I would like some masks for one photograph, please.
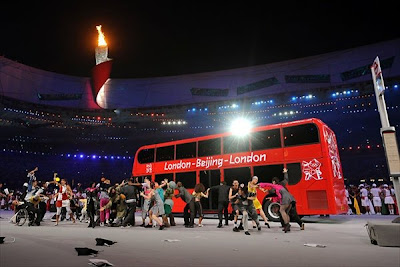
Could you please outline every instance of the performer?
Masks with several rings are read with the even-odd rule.
[[[205,191],[205,188],[203,184],[201,183],[198,184],[197,183],[192,194],[194,198],[195,204],[195,210],[199,215],[199,221],[198,225],[199,227],[203,227],[202,223],[203,217],[201,200],[202,197],[207,198],[208,198],[208,196],[210,188],[207,189],[206,194],[202,193]]]
[[[110,198],[108,194],[109,188],[111,187],[110,180],[109,180],[104,177],[101,178],[100,189],[100,197],[99,195],[100,205],[100,226],[108,225],[110,216],[110,209],[101,209],[102,207],[106,206],[109,201]]]
[[[155,182],[155,189],[159,195],[163,204],[163,208],[165,205],[164,200],[165,202],[165,195],[164,197],[165,192],[163,188],[164,187],[168,187],[168,181],[165,180],[160,183],[162,184],[158,184],[158,182]],[[159,214],[162,215],[162,219],[164,227],[170,227],[169,223],[168,222],[167,216],[165,213],[165,207],[164,210],[164,214]]]
[[[55,226],[58,226],[62,207],[66,208],[67,212],[70,216],[70,218],[75,224],[75,219],[71,210],[70,205],[70,199],[72,196],[72,190],[65,179],[61,179],[58,183],[57,174],[56,172],[54,175],[54,181],[57,186],[58,186],[58,190],[56,194],[56,206],[57,210],[56,215],[56,221]]]
[[[143,197],[142,211],[141,215],[142,219],[142,224],[139,226],[144,227],[146,226],[145,222],[150,206],[150,199],[144,198]],[[144,195],[148,195],[150,192],[150,179],[148,179],[147,176],[144,180],[144,183],[141,184]]]
[[[254,206],[257,212],[258,210],[260,214],[260,215],[263,219],[267,227],[270,228],[270,226],[268,222],[268,220],[262,208],[262,206],[257,197],[257,188],[258,178],[257,176],[253,176],[252,180],[248,183],[248,192],[254,194],[255,198],[253,201]],[[254,224],[256,223],[253,220],[253,228],[255,228]]]
[[[348,210],[347,214],[350,215],[354,214],[353,213],[353,205],[350,197],[349,188],[347,185],[345,188],[345,194],[347,201],[348,206]]]
[[[148,225],[152,227],[152,220],[155,220],[159,225],[159,230],[163,230],[165,227],[162,220],[157,216],[162,215],[160,216],[164,215],[164,204],[162,200],[158,190],[156,190],[155,183],[151,181],[150,186],[151,190],[149,194],[145,195],[142,191],[141,196],[147,199],[151,199],[149,200],[154,201],[154,204],[149,212],[150,221]]]
[[[33,181],[37,181],[36,180],[35,172],[38,171],[38,167],[35,167],[32,171],[28,172],[27,177],[29,178],[28,181],[28,186],[27,191],[31,191],[32,189],[32,185]]]
[[[376,214],[380,215],[381,213],[382,202],[380,196],[381,190],[378,188],[377,187],[376,183],[372,184],[372,189],[371,187],[370,193],[371,193],[373,197],[372,202],[373,200],[373,204]]]
[[[390,185],[389,184],[388,189],[391,193],[391,195],[393,199],[394,204],[393,205],[394,209],[393,214],[394,214],[398,215],[399,213],[398,212],[399,208],[398,210],[398,204],[396,200],[396,196],[395,192],[394,185]]]
[[[232,209],[233,214],[234,212],[234,226],[233,231],[238,232],[240,231],[238,230],[243,230],[242,224],[240,227],[241,229],[238,228],[237,223],[238,218],[239,214],[239,209],[238,202],[239,202],[238,198],[239,184],[238,180],[234,180],[231,189],[230,187],[228,198],[231,203]]]
[[[164,199],[165,197],[164,204],[164,208],[166,217],[169,217],[169,225],[172,226],[176,226],[176,224],[174,220],[174,216],[172,212],[174,202],[172,198],[174,195],[174,191],[176,187],[176,185],[174,181],[172,181],[168,183],[168,180],[167,179],[163,180],[167,183],[167,187],[164,194]],[[163,223],[166,225],[167,225],[165,222]],[[166,218],[166,222],[168,222],[167,220]]]
[[[294,221],[298,223],[302,231],[303,230],[305,229],[305,225],[303,221],[300,218],[297,213],[296,205],[296,201],[293,196],[293,199],[291,203],[291,207],[289,211],[286,213],[288,214],[291,221]],[[281,185],[288,191],[287,187],[286,187],[289,181],[288,174],[288,169],[284,168],[283,171],[284,176],[284,180],[280,181],[281,180],[277,177],[272,178],[272,183]],[[283,228],[284,228],[284,221],[279,211],[280,220]],[[274,190],[278,201],[280,201],[277,194],[276,195],[276,190]]]
[[[110,209],[110,222],[107,226],[115,226],[117,227],[122,225],[123,224],[123,220],[126,215],[127,209],[127,205],[125,202],[126,198],[124,194],[120,194],[120,192],[118,192],[118,187],[112,186],[109,190],[109,194],[110,198],[109,202],[104,206],[100,208],[100,212],[106,209]]]
[[[126,198],[125,200],[127,207],[126,217],[122,223],[122,226],[126,227],[129,223],[130,226],[135,226],[135,217],[137,198],[137,193],[138,193],[137,189],[135,185],[135,180],[132,176],[128,181],[127,185],[123,182],[120,187],[119,192],[125,196]]]
[[[2,200],[3,199],[5,203],[4,210],[8,210],[9,206],[9,202],[10,200],[12,204],[11,195],[13,194],[10,194],[8,188],[3,188],[3,184],[0,180],[0,203]],[[2,219],[1,215],[0,218],[1,219]]]
[[[43,191],[38,185],[38,181],[35,179],[36,180],[32,180],[29,186],[30,190],[27,190],[27,192],[24,199],[27,205],[27,209],[29,212],[29,226],[35,225],[40,226],[40,222],[42,218],[42,211],[38,207],[39,202],[42,201],[40,197]]]
[[[385,199],[384,197],[384,202],[387,206],[389,210],[390,215],[393,215],[394,213],[394,202],[393,198],[391,194],[391,189],[390,191],[387,184],[384,184],[383,186],[383,190],[385,194],[384,193]]]
[[[37,219],[41,221],[42,221],[44,217],[47,210],[47,202],[49,201],[49,197],[47,196],[48,190],[48,182],[44,183],[40,183],[41,185],[40,192],[41,190],[39,197],[40,197],[40,201],[38,204],[38,209],[40,210],[39,215],[41,216]]]
[[[239,188],[238,195],[238,205],[239,209],[243,216],[242,218],[242,222],[245,232],[246,235],[250,235],[249,231],[248,230],[248,217],[249,217],[255,222],[257,227],[260,232],[261,228],[261,227],[259,223],[258,216],[257,212],[254,206],[253,202],[256,198],[255,194],[254,192],[250,192],[248,191],[248,187],[242,184]]]
[[[218,228],[222,228],[223,216],[223,212],[224,214],[225,224],[227,227],[228,223],[228,217],[229,195],[230,187],[226,184],[225,180],[218,185],[211,187],[211,192],[218,192],[218,217],[219,221]]]
[[[181,198],[186,204],[185,208],[184,209],[184,224],[186,228],[193,228],[194,226],[195,206],[194,199],[192,195],[188,192],[186,188],[184,188],[182,182],[178,182],[177,185],[177,190],[180,192],[174,196],[177,198],[181,197]]]
[[[358,187],[362,188],[360,189],[361,199],[361,204],[364,209],[366,214],[370,214],[370,201],[368,197],[368,191],[365,187],[364,184],[362,184]]]
[[[87,215],[89,218],[90,223],[89,223],[88,227],[96,228],[95,227],[96,225],[95,218],[97,203],[97,197],[99,189],[96,185],[96,182],[92,182],[90,187],[89,187],[85,190],[86,196],[86,209]]]
[[[257,185],[261,188],[274,188],[278,197],[280,200],[280,211],[282,218],[284,222],[284,226],[283,230],[285,233],[289,231],[290,231],[290,218],[288,214],[291,209],[292,205],[292,202],[296,200],[294,198],[284,186],[278,184],[268,183],[260,183]],[[287,177],[287,169],[284,169],[285,181]]]

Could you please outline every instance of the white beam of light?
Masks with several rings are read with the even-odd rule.
[[[245,136],[249,134],[252,128],[252,122],[247,119],[243,118],[239,118],[235,120],[234,120],[231,125],[230,130],[231,131],[233,135],[240,136]]]

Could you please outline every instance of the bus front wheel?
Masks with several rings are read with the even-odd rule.
[[[278,222],[280,222],[279,216],[279,212],[280,204],[276,202],[271,202],[270,200],[266,200],[263,206],[263,210],[269,221]]]

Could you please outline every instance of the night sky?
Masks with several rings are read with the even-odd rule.
[[[34,67],[59,73],[80,76],[88,76],[95,63],[94,50],[97,45],[97,32],[95,26],[102,23],[109,49],[109,57],[114,59],[112,78],[132,78],[162,76],[213,71],[269,63],[325,53],[393,39],[400,37],[398,9],[394,7],[395,1],[378,1],[372,5],[367,1],[314,1],[292,1],[240,1],[236,4],[225,4],[221,1],[140,1],[145,3],[110,1],[105,2],[73,1],[34,2],[12,1],[16,4],[1,4],[0,29],[0,55]]]

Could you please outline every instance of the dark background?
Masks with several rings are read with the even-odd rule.
[[[89,76],[94,63],[94,49],[97,45],[97,32],[95,26],[102,23],[109,49],[109,56],[115,60],[112,77],[117,78],[134,78],[173,75],[211,71],[263,64],[325,53],[400,37],[397,9],[394,1],[377,1],[373,3],[366,1],[318,1],[278,1],[241,1],[234,4],[221,1],[125,1],[44,1],[26,2],[15,1],[1,5],[0,30],[0,55],[34,67],[65,74],[81,76]]]

